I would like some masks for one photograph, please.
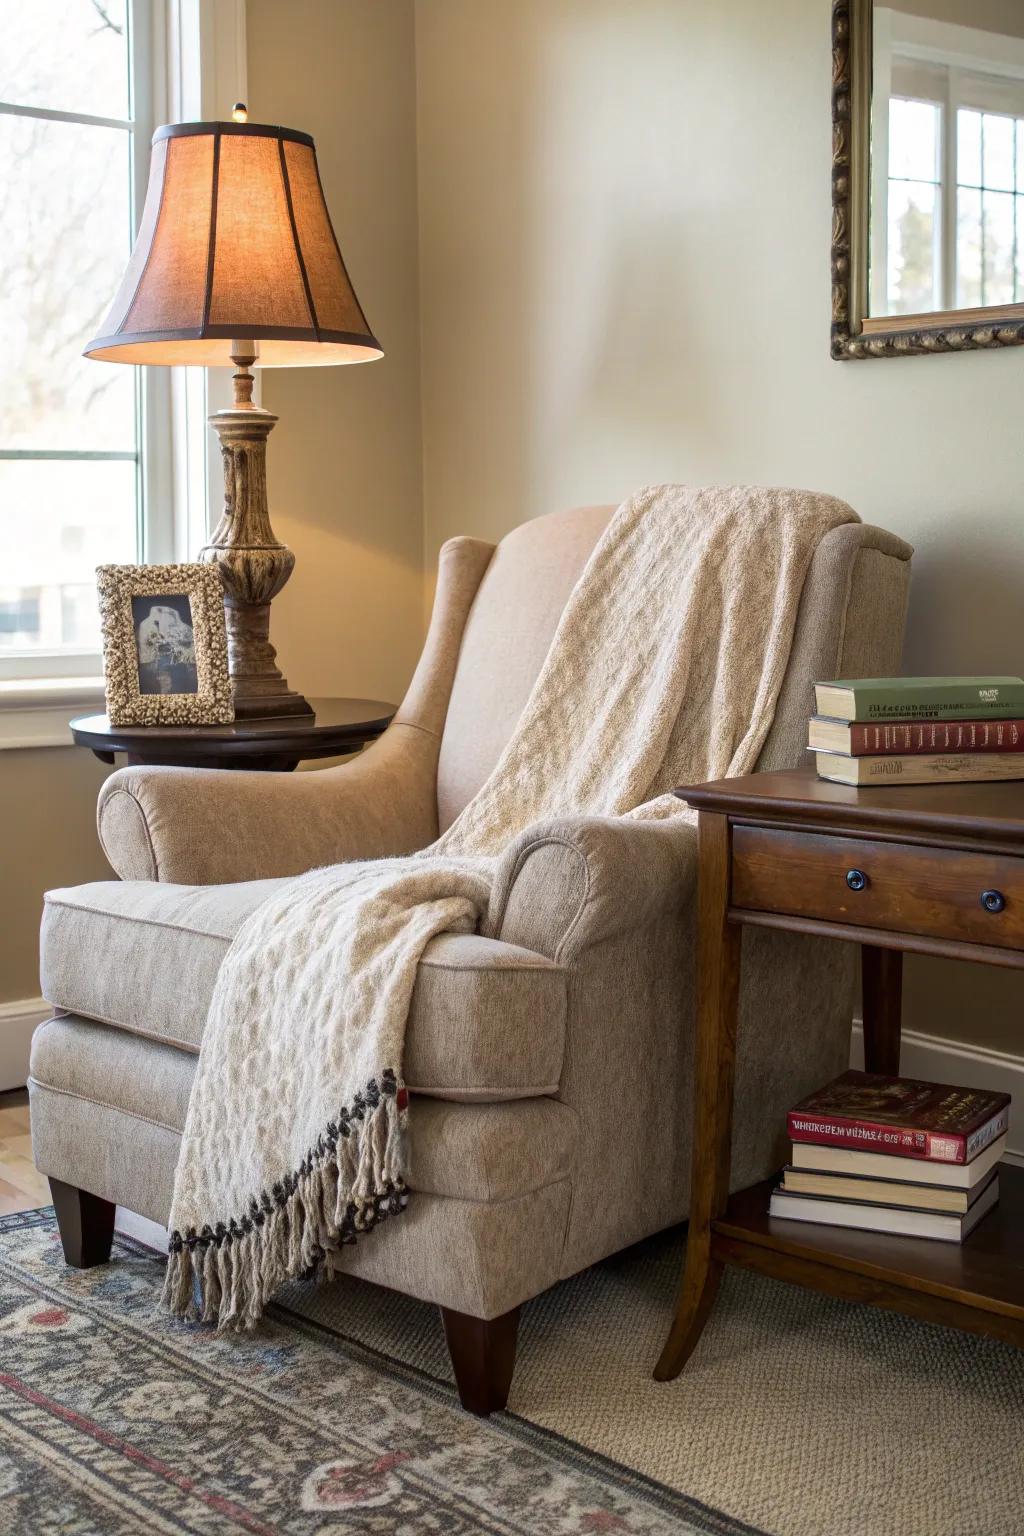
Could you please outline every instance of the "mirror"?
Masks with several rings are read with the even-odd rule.
[[[837,358],[885,356],[1024,343],[1024,0],[836,0],[833,9],[833,120],[832,353]]]

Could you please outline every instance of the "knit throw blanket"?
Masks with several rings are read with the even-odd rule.
[[[409,1106],[402,1076],[404,1037],[418,961],[434,935],[475,930],[484,919],[497,859],[514,836],[541,818],[571,814],[657,816],[685,813],[672,786],[750,772],[768,732],[787,665],[804,577],[821,536],[857,515],[835,499],[789,490],[666,486],[642,490],[616,512],[574,589],[521,719],[489,780],[440,839],[419,855],[321,868],[287,883],[248,917],[225,956],[212,1000],[177,1166],[165,1302],[173,1312],[236,1328],[252,1326],[284,1280],[315,1270],[329,1253],[402,1209],[408,1199],[404,1131]]]

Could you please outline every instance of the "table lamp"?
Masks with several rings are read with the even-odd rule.
[[[198,558],[217,564],[225,592],[231,686],[237,718],[311,714],[311,707],[282,677],[269,636],[270,604],[294,568],[294,554],[275,537],[270,522],[266,489],[266,440],[278,417],[252,403],[253,367],[302,366],[362,362],[382,356],[349,280],[325,202],[312,136],[291,129],[249,123],[241,102],[230,121],[164,125],[154,135],[148,189],[139,231],[122,281],[100,334],[84,351],[88,358],[136,364],[234,366],[234,406],[209,416],[222,444],[226,500],[218,526]]]

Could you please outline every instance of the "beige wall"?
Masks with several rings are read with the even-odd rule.
[[[313,134],[329,209],[354,286],[385,353],[383,360],[354,367],[270,371],[263,375],[263,404],[282,417],[268,444],[269,486],[274,529],[297,553],[296,573],[274,604],[274,639],[290,683],[309,695],[339,693],[399,700],[421,644],[422,541],[417,256],[414,33],[411,0],[289,0],[247,0],[248,105],[252,119],[298,126]]]
[[[99,788],[108,770],[83,749],[0,750],[0,807],[3,813],[0,834],[0,1002],[39,996],[38,935],[44,890],[111,876],[98,844],[95,829],[95,807]]]
[[[829,359],[830,97],[829,0],[632,0],[417,0],[425,526],[428,555],[456,531],[496,538],[518,521],[561,506],[614,499],[649,481],[792,483],[832,491],[917,546],[906,666],[909,671],[1020,671],[1024,666],[1024,351],[854,363]],[[908,967],[909,1021],[930,1031],[1010,1039],[1024,1001],[1024,978],[919,962]]]

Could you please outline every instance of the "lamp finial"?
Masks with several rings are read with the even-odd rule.
[[[236,102],[233,107],[232,112],[232,118],[234,122],[241,124],[247,123],[248,117],[247,105],[243,102]]]

